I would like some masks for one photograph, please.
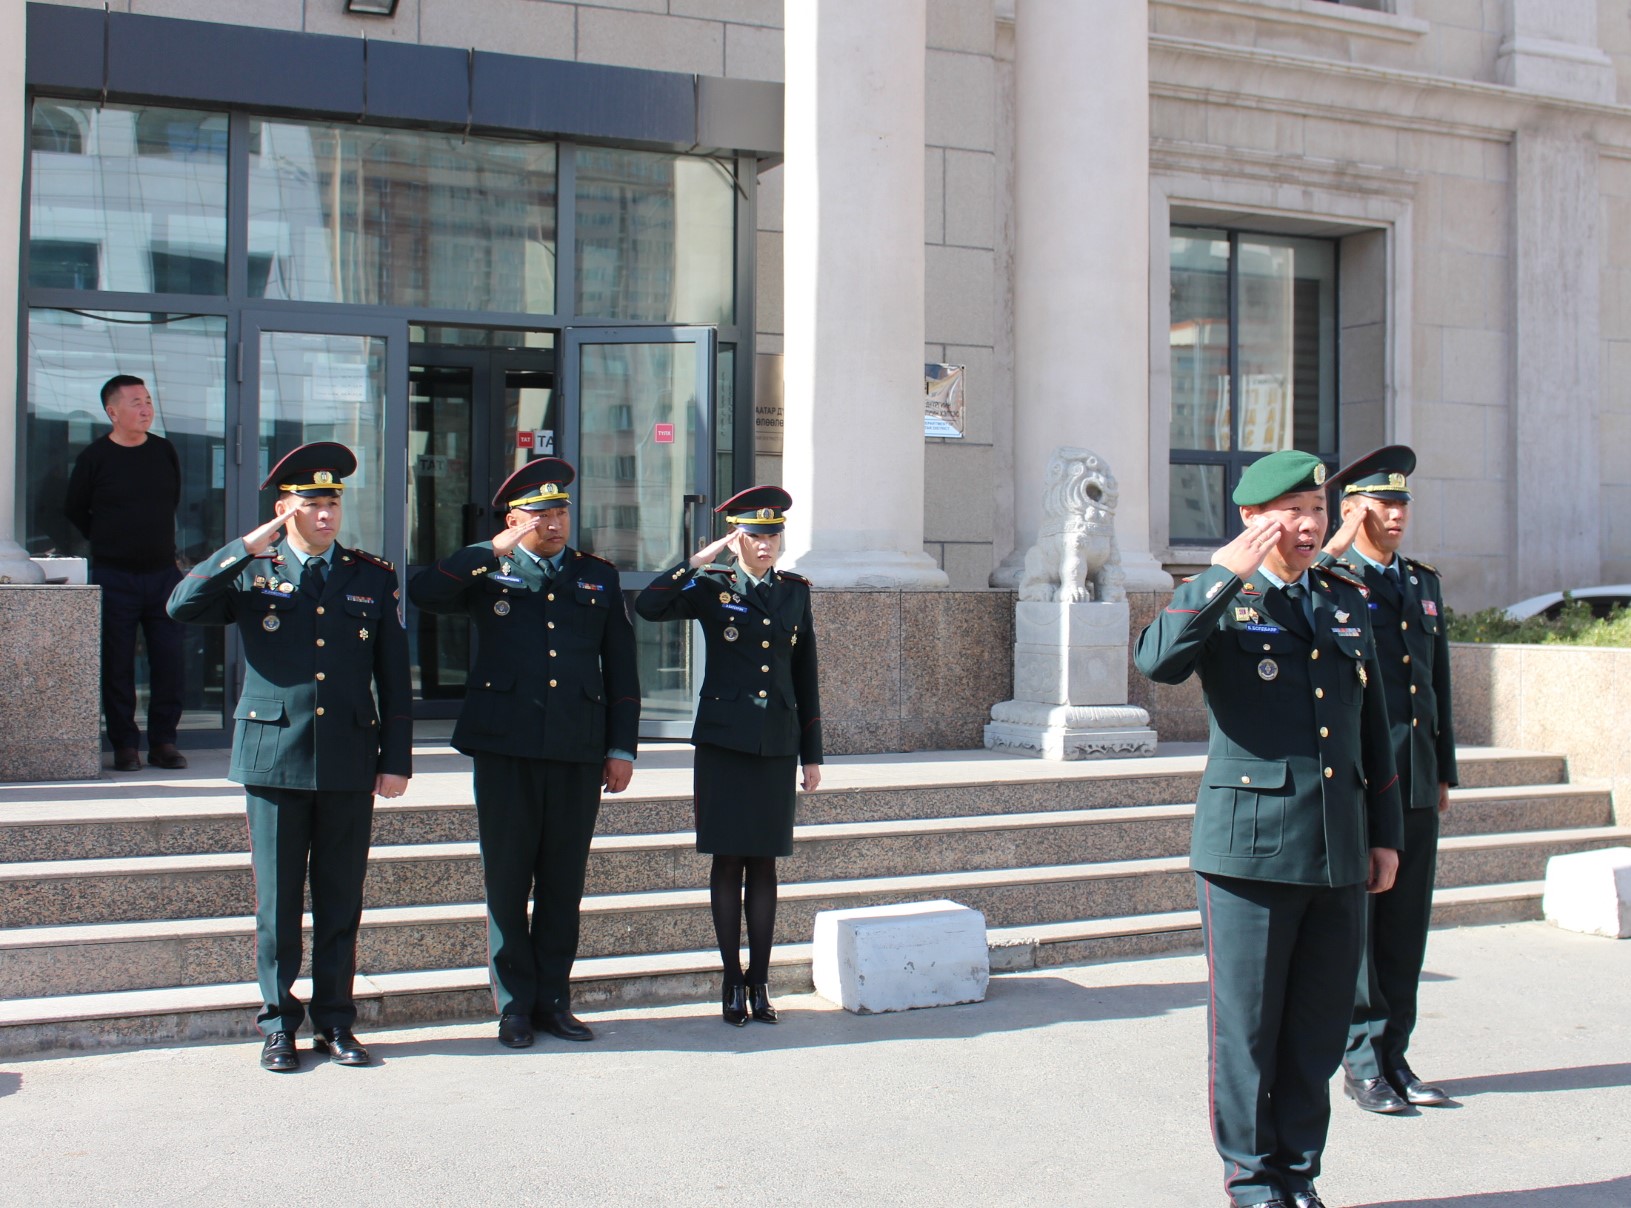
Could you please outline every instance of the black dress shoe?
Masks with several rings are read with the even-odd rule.
[[[733,985],[725,985],[722,992],[723,1018],[726,1023],[738,1027],[744,1027],[748,1019],[748,1010],[746,1002],[746,987],[740,983]]]
[[[1295,1208],[1325,1208],[1324,1203],[1314,1189],[1310,1188],[1305,1190],[1301,1190],[1293,1193],[1292,1202]]]
[[[114,751],[113,770],[124,772],[137,772],[142,770],[142,764],[140,758],[139,751],[134,748],[119,748]]]
[[[159,745],[149,750],[148,763],[153,766],[170,770],[178,770],[185,769],[188,765],[186,758],[181,754],[175,744],[169,743]]]
[[[274,1072],[292,1072],[299,1069],[299,1060],[293,1034],[286,1032],[275,1032],[268,1035],[264,1042],[259,1061],[261,1067]]]
[[[1379,1114],[1393,1114],[1407,1110],[1408,1105],[1397,1093],[1385,1078],[1379,1077],[1360,1080],[1344,1074],[1344,1093],[1362,1109]]]
[[[1440,1106],[1450,1102],[1450,1096],[1442,1088],[1422,1082],[1408,1066],[1401,1066],[1389,1074],[1388,1080],[1391,1085],[1408,1104],[1416,1106]]]
[[[769,1003],[768,988],[766,983],[759,983],[747,987],[752,1017],[756,1021],[772,1024],[779,1023],[778,1011]]]
[[[594,1035],[591,1029],[575,1017],[569,1010],[539,1012],[533,1016],[536,1026],[557,1037],[567,1041],[585,1042],[593,1040]]]
[[[519,1014],[503,1014],[500,1021],[498,1036],[499,1042],[504,1046],[516,1049],[530,1047],[535,1043],[535,1037],[531,1022],[527,1016]]]
[[[316,1051],[327,1052],[336,1064],[352,1066],[366,1066],[370,1064],[370,1056],[367,1050],[348,1028],[336,1026],[320,1029],[314,1037],[314,1047]]]

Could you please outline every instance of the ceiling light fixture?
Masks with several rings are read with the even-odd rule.
[[[388,18],[394,16],[399,0],[345,0],[345,8],[348,13],[360,15],[370,15]]]

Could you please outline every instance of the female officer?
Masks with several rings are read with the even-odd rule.
[[[725,513],[730,532],[652,582],[636,600],[636,611],[649,621],[696,620],[703,626],[707,644],[706,673],[693,732],[697,851],[713,855],[709,897],[723,965],[723,1017],[728,1024],[744,1026],[749,1015],[765,1024],[778,1022],[767,987],[777,896],[775,857],[791,855],[797,768],[802,763],[802,787],[809,792],[819,787],[822,752],[815,638],[808,580],[776,569],[790,496],[778,486],[757,486],[741,492],[715,510]],[[739,962],[744,880],[750,960],[745,977]]]

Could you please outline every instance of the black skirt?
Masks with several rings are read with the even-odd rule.
[[[791,855],[799,756],[758,756],[709,744],[699,744],[694,751],[694,796],[697,814],[697,850],[704,854],[777,857]]]

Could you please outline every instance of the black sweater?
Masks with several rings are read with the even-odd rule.
[[[143,444],[133,447],[120,446],[105,435],[89,444],[77,458],[68,484],[64,513],[90,543],[92,561],[99,565],[140,572],[162,569],[175,563],[175,517],[180,501],[181,485],[179,459],[172,443],[151,433]]]

